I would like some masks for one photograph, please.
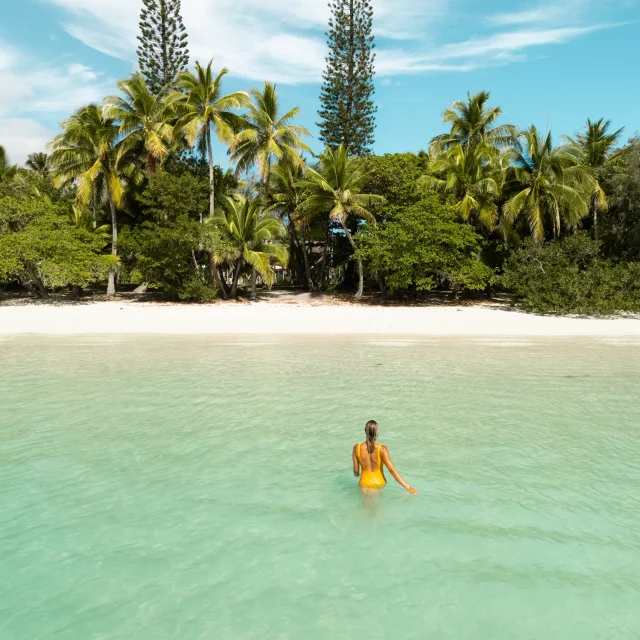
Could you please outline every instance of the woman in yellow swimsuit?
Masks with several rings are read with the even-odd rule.
[[[397,482],[412,494],[417,494],[417,491],[408,485],[394,467],[386,446],[376,444],[378,433],[378,423],[372,420],[365,425],[366,442],[353,446],[353,470],[356,477],[360,477],[360,487],[374,489],[382,488],[386,483],[383,467],[384,464]]]

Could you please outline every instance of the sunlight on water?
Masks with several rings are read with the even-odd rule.
[[[423,340],[415,338],[253,338],[22,338],[3,341],[0,354],[0,639],[129,639],[377,638],[525,639],[632,639],[640,634],[640,342],[564,340]],[[399,469],[421,494],[414,498],[392,484],[380,495],[365,498],[358,490],[350,469],[350,452],[369,417],[381,422],[381,441],[388,445]]]

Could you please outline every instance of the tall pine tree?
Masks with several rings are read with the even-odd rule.
[[[140,29],[138,54],[140,70],[146,79],[150,90],[157,95],[165,87],[171,85],[177,73],[187,67],[189,60],[187,36],[180,12],[181,4],[180,0],[143,0],[143,7],[140,18]]]
[[[323,85],[321,93],[320,128],[320,138],[333,149],[342,142],[353,155],[369,155],[374,139],[376,106],[373,101],[374,87],[373,83],[375,55],[373,51],[375,46],[372,31],[373,11],[370,0],[330,0],[332,15],[329,24],[328,42],[330,51],[326,59],[327,67],[323,75]]]

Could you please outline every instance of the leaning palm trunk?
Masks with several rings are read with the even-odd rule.
[[[117,245],[118,237],[116,208],[110,188],[108,186],[108,198],[111,212],[112,230],[112,240],[111,255],[117,258]],[[114,296],[116,293],[116,267],[114,263],[109,273],[109,278],[107,292],[107,296]]]
[[[359,259],[357,260],[358,266],[358,288],[355,297],[356,299],[360,299],[363,297],[364,283],[363,265],[361,260]],[[351,245],[353,250],[356,251],[356,246],[352,236],[345,222],[341,221],[342,226],[346,236]]]

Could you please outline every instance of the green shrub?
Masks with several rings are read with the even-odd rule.
[[[180,300],[188,302],[205,302],[214,300],[218,297],[218,293],[217,289],[200,279],[191,279],[183,283],[177,291],[177,296]]]
[[[117,258],[102,254],[107,242],[103,234],[93,234],[83,229],[76,228],[69,222],[67,205],[54,204],[43,198],[22,195],[18,197],[0,197],[0,282],[20,282],[36,294],[45,295],[46,289],[57,289],[69,286],[86,287],[106,279],[113,264],[117,262]]]
[[[484,290],[493,280],[493,271],[478,259],[480,251],[480,237],[469,224],[460,222],[458,217],[451,207],[444,205],[435,194],[407,207],[390,207],[387,220],[377,225],[368,225],[358,236],[359,247],[356,256],[362,259],[372,272],[384,275],[387,285],[392,292],[407,290],[428,291],[440,285],[477,290]]]
[[[514,294],[516,302],[527,310],[544,313],[571,313],[604,315],[622,312],[640,312],[640,262],[618,263],[599,257],[598,243],[590,239],[584,231],[571,237],[542,244],[528,239],[521,249],[513,253],[507,261],[501,283],[506,289]]]
[[[147,282],[150,288],[159,289],[171,297],[182,298],[185,291],[193,291],[193,282],[203,281],[206,275],[206,264],[195,263],[194,256],[202,239],[202,225],[186,216],[182,215],[172,221],[171,226],[164,226],[148,221],[133,229],[125,228],[119,240],[119,246],[125,265],[131,272],[131,280]]]

